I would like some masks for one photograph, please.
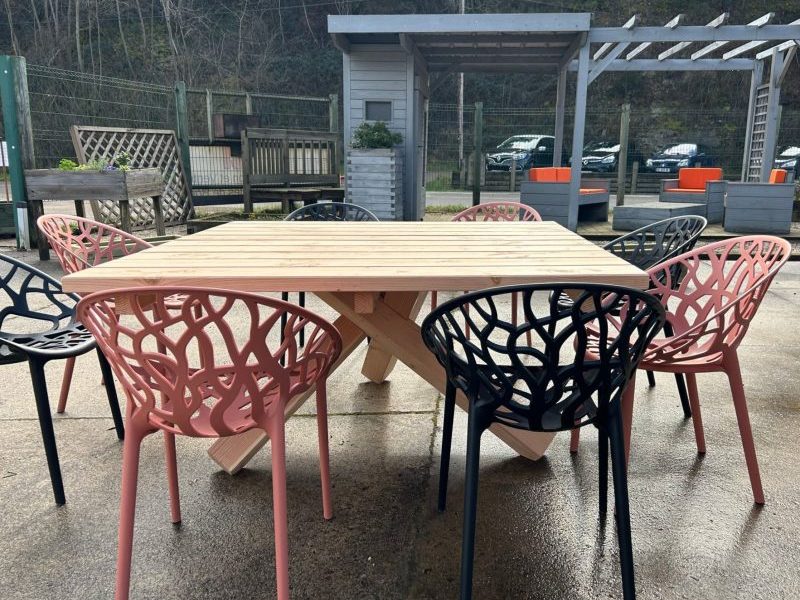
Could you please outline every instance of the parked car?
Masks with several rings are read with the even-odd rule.
[[[605,172],[612,172],[618,170],[618,163],[620,148],[620,144],[616,142],[599,141],[601,142],[592,142],[584,146],[582,158],[582,171]],[[630,167],[635,160],[642,164],[643,155],[634,144],[629,144],[626,164]]]
[[[714,160],[710,155],[707,148],[701,144],[689,143],[683,143],[671,144],[654,153],[645,163],[645,169],[659,173],[676,173],[681,167],[701,167],[714,165]]]
[[[775,159],[773,167],[787,170],[790,174],[793,173],[795,182],[798,178],[800,174],[800,151],[800,146],[788,146],[779,151]]]
[[[498,145],[494,152],[487,155],[485,168],[489,171],[510,171],[512,159],[516,159],[516,170],[525,170],[535,167],[552,166],[555,138],[549,135],[526,134],[512,136]],[[562,150],[563,159],[566,160],[567,154],[566,150]]]

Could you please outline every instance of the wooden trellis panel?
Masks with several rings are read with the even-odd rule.
[[[175,133],[171,130],[131,129],[122,128],[82,126],[73,125],[70,130],[77,157],[81,163],[100,158],[110,158],[117,153],[126,152],[130,155],[132,168],[154,167],[160,169],[165,181],[165,190],[162,200],[165,224],[175,224],[184,222],[194,214],[190,187],[187,183],[179,153]],[[152,202],[149,198],[137,198],[130,201],[131,224],[133,229],[153,228],[155,220]],[[94,218],[104,223],[118,224],[120,220],[119,208],[114,201],[91,201]]]

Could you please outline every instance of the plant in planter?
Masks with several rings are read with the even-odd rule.
[[[346,199],[371,211],[382,220],[403,220],[403,167],[402,136],[398,133],[392,132],[384,122],[369,123],[365,122],[355,129],[347,158],[347,180]]]

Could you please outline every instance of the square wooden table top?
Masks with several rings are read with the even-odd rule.
[[[84,293],[115,288],[163,285],[215,287],[257,292],[280,291],[356,292],[474,290],[508,284],[555,282],[594,282],[645,288],[649,280],[644,272],[554,222],[232,222],[63,277],[66,291]]]

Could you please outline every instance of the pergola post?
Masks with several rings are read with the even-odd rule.
[[[577,231],[582,158],[588,85],[590,46],[587,40],[579,51],[576,89],[572,149],[572,165],[570,183],[570,199],[568,217],[568,228],[573,231]]]
[[[748,108],[748,113],[742,166],[741,181],[745,183],[748,179],[755,112],[755,106],[758,88],[761,84],[763,77],[764,65],[764,61],[760,60],[755,63],[754,68],[751,73],[751,77]]]
[[[567,78],[567,69],[566,65],[559,70],[557,85],[557,90],[555,120],[555,130],[554,135],[555,139],[553,157],[553,166],[557,167],[562,165],[563,142],[566,98]]]

